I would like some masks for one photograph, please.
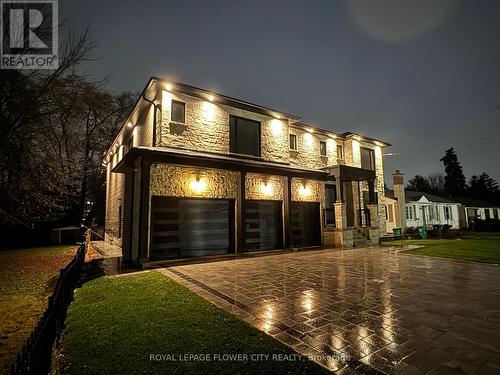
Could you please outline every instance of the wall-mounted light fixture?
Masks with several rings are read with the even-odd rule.
[[[192,191],[198,194],[202,193],[205,189],[206,188],[206,184],[204,180],[199,177],[197,177],[191,181],[190,186]]]
[[[165,90],[170,91],[172,90],[172,85],[170,83],[166,83],[168,84],[165,84]]]
[[[271,119],[271,126],[272,132],[274,136],[280,136],[282,133],[282,127],[283,129],[282,123],[281,121],[277,119],[273,119],[272,121]]]
[[[304,181],[299,188],[299,195],[303,197],[306,197],[310,195],[310,190],[306,183]]]
[[[128,128],[133,128],[134,124],[133,126],[132,122],[128,122],[127,125]]]
[[[208,100],[211,102],[215,101],[215,96],[211,94],[209,95],[208,96]]]
[[[268,196],[272,194],[273,192],[273,188],[271,183],[267,182],[263,182],[260,187],[261,193]]]

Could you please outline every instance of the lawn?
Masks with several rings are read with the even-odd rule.
[[[0,251],[0,373],[6,373],[9,365],[15,360],[15,356],[22,346],[46,308],[48,303],[47,298],[51,295],[59,274],[59,269],[63,268],[72,260],[77,248],[70,246],[53,246],[36,248]]]
[[[104,277],[91,281],[76,291],[75,300],[69,309],[61,351],[60,367],[68,374],[116,374],[120,373],[135,374],[156,373],[177,374],[224,373],[228,374],[249,373],[328,373],[328,371],[304,358],[300,361],[245,361],[220,361],[224,354],[267,354],[271,355],[286,354],[296,354],[290,348],[225,311],[213,305],[185,287],[155,271],[143,274],[117,277]],[[189,355],[207,354],[211,356],[211,360],[205,360],[201,357],[188,361],[179,357]],[[165,360],[153,361],[150,355],[168,355]]]
[[[417,240],[403,240],[384,243],[385,246],[415,245],[424,246],[417,249],[406,250],[405,253],[433,256],[462,260],[492,263],[500,263],[500,233],[468,233],[460,239],[446,240],[437,239]]]

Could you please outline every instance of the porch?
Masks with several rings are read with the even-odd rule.
[[[378,243],[379,239],[378,199],[375,187],[376,177],[375,171],[343,165],[339,165],[326,169],[329,173],[329,180],[325,185],[325,206],[323,215],[324,241],[324,246],[348,247],[355,246],[360,247]]]

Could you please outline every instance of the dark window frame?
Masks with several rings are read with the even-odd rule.
[[[360,154],[361,168],[374,171],[376,167],[375,164],[375,151],[376,150],[365,147],[361,147],[360,150]],[[364,168],[366,167],[366,163],[364,163],[363,157],[363,153],[364,151],[368,153],[369,159],[369,164],[368,168]]]
[[[297,135],[292,133],[290,133],[289,136],[289,149],[293,151],[297,151],[298,150]],[[294,147],[292,147],[292,146],[292,139],[294,139],[294,143],[293,141]]]
[[[326,141],[319,140],[320,148],[320,156],[325,157],[327,156],[327,145]]]
[[[178,100],[172,99],[171,104],[171,121],[174,122],[185,124],[186,118],[186,103]],[[183,111],[182,121],[178,120],[179,119],[174,119],[174,109],[173,111],[174,104],[178,105],[182,105]]]
[[[230,115],[229,121],[230,135],[230,152],[235,154],[252,156],[257,157],[261,157],[261,126],[262,126],[261,122],[243,117],[238,116],[234,115]],[[252,153],[250,154],[241,152],[238,148],[237,142],[238,136],[238,120],[243,120],[258,125],[257,148],[257,154]]]

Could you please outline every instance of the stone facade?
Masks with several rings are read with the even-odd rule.
[[[215,169],[197,168],[164,164],[154,164],[151,166],[150,187],[150,196],[190,197],[230,199],[236,199],[238,188],[238,180],[239,176],[237,172]]]
[[[106,172],[107,177],[106,192],[105,229],[105,241],[111,244],[122,246],[122,238],[123,228],[119,220],[123,218],[124,187],[125,181],[125,177],[123,174],[111,173],[111,164],[108,164]]]
[[[175,147],[199,151],[229,154],[229,116],[232,115],[247,118],[261,123],[261,158],[267,161],[287,163],[289,158],[288,127],[288,122],[274,118],[239,109],[213,103],[186,95],[162,91],[161,137],[158,141],[158,146]],[[185,103],[185,124],[176,123],[171,121],[171,100],[175,100]]]
[[[245,198],[255,200],[271,200],[282,201],[285,199],[286,177],[249,173],[246,175],[245,194]]]
[[[292,189],[292,201],[305,202],[324,202],[324,183],[320,181],[311,180],[303,179],[298,179],[294,178],[292,181],[291,191]]]

